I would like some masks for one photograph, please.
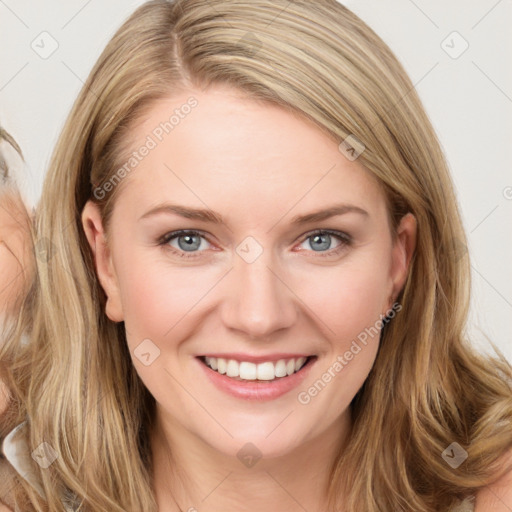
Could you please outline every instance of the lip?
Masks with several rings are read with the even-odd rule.
[[[275,399],[289,392],[300,385],[308,375],[317,358],[316,356],[310,356],[310,358],[301,370],[289,376],[275,379],[274,381],[250,381],[236,380],[226,376],[222,375],[208,367],[199,357],[196,358],[197,364],[201,367],[205,374],[216,387],[223,392],[236,398],[251,401],[267,401]],[[206,357],[223,357],[230,358],[225,354],[217,356],[214,355]],[[285,356],[277,359],[283,359],[295,357]],[[229,357],[236,360],[240,355],[236,357]],[[240,359],[244,362],[248,359]],[[269,359],[265,359],[262,361],[269,361]],[[233,356],[236,354],[229,354]]]
[[[256,364],[266,362],[276,362],[282,359],[288,360],[291,359],[297,359],[301,357],[313,357],[312,354],[302,354],[280,353],[276,353],[265,355],[260,355],[256,356],[248,354],[238,353],[207,353],[198,357],[209,357],[222,358],[227,360],[232,359],[238,362],[251,362]]]

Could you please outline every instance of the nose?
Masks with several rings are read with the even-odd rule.
[[[222,310],[222,319],[226,327],[242,332],[251,339],[270,337],[274,332],[288,328],[295,323],[298,309],[295,296],[283,278],[278,274],[266,250],[256,260],[250,263],[235,255],[234,269],[230,272],[225,301]]]

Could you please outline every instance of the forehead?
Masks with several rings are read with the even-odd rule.
[[[134,164],[123,180],[122,198],[136,207],[171,200],[181,199],[191,205],[220,209],[227,200],[232,208],[237,204],[246,211],[250,209],[259,214],[270,207],[282,213],[296,205],[304,209],[329,201],[334,202],[359,200],[376,209],[384,200],[382,191],[375,178],[356,161],[349,161],[340,150],[336,142],[310,120],[274,105],[255,101],[228,87],[217,87],[206,91],[188,91],[160,100],[151,106],[130,134],[130,149]]]

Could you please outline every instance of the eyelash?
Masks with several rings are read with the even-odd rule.
[[[162,236],[158,241],[158,245],[162,247],[164,250],[168,250],[177,255],[184,258],[196,258],[201,256],[202,251],[179,251],[169,245],[170,241],[181,236],[188,235],[199,235],[210,243],[208,239],[201,231],[193,230],[180,230],[178,231],[170,232]],[[337,248],[326,251],[317,251],[319,257],[332,257],[339,254],[353,243],[351,236],[343,232],[328,230],[317,229],[304,235],[300,243],[304,243],[307,239],[317,235],[322,235],[327,234],[338,239],[341,243]],[[316,251],[307,251],[311,253]]]

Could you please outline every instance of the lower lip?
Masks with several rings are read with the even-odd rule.
[[[272,381],[252,381],[236,380],[211,369],[204,362],[197,358],[198,363],[211,381],[218,389],[234,397],[246,400],[265,401],[275,399],[289,392],[300,385],[307,376],[317,357],[312,357],[301,370],[289,376],[285,377],[277,378]]]

